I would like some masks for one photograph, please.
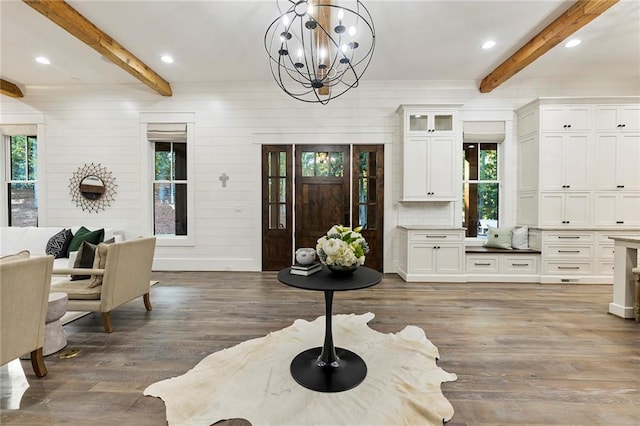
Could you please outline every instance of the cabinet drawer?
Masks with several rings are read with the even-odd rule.
[[[544,242],[561,242],[565,243],[584,242],[593,242],[593,233],[569,232],[561,232],[559,233],[549,233],[544,235]]]
[[[421,242],[437,241],[442,242],[455,242],[463,240],[463,232],[439,231],[410,231],[410,241]]]
[[[614,263],[612,262],[608,262],[604,261],[606,262],[599,262],[598,265],[598,270],[596,273],[599,275],[608,275],[613,276],[614,272]]]
[[[610,244],[599,244],[597,248],[597,258],[602,259],[613,259],[614,257],[614,245]]]
[[[538,261],[538,256],[528,256],[518,255],[516,256],[503,256],[501,260],[501,273],[510,274],[535,274],[539,271],[537,267]]]
[[[471,273],[499,273],[499,261],[498,256],[486,255],[480,256],[466,256],[466,272]]]
[[[582,258],[587,259],[592,258],[593,254],[593,245],[569,245],[549,244],[545,244],[543,252],[544,252],[546,258]]]
[[[548,261],[544,263],[544,273],[549,274],[577,275],[591,274],[593,268],[592,262],[558,262]]]

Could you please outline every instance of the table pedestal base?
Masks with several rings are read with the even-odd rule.
[[[302,352],[293,359],[290,369],[292,375],[296,382],[308,389],[320,392],[339,392],[351,389],[360,384],[366,376],[367,372],[367,367],[363,359],[353,352],[343,348],[334,348],[338,359],[337,366],[325,365],[327,366],[318,366],[318,360],[322,351],[322,347],[316,347]]]

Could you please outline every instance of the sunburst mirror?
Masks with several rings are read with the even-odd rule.
[[[115,200],[115,197],[117,185],[111,172],[99,163],[97,165],[93,163],[86,164],[77,170],[70,179],[69,187],[71,196],[77,207],[81,207],[83,211],[98,212],[111,206],[111,202]]]

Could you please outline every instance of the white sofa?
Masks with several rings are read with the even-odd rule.
[[[66,227],[0,227],[0,256],[3,256],[16,253],[23,250],[29,250],[31,257],[46,255],[46,247],[47,243],[51,237]],[[59,258],[54,260],[54,269],[68,268],[72,268],[75,257],[75,254],[70,254],[70,258]],[[112,228],[104,228],[105,232],[104,241],[113,237],[117,243],[123,240],[123,233],[116,231]],[[70,227],[73,234],[77,232],[80,226]],[[100,229],[98,228],[85,227],[90,230]]]

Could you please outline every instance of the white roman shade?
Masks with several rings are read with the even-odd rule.
[[[505,139],[505,121],[465,121],[463,124],[463,142],[468,143],[486,142],[489,143],[502,143]]]
[[[151,142],[180,142],[187,143],[187,123],[148,123],[147,128],[147,139]]]
[[[37,125],[33,124],[17,124],[15,125],[0,125],[0,133],[5,136],[18,136],[22,135],[29,136],[37,136]]]

